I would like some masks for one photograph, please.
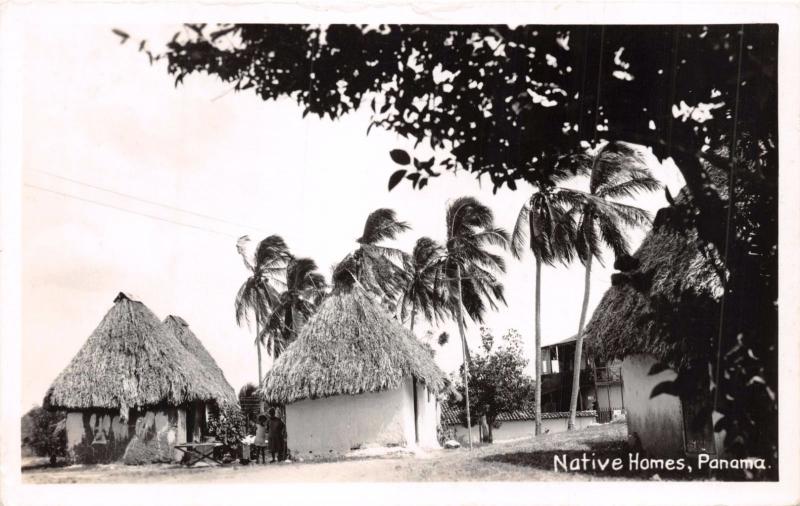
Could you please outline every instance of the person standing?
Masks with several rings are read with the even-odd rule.
[[[283,443],[286,432],[285,424],[280,418],[276,416],[275,408],[270,408],[269,413],[270,417],[268,425],[268,438],[269,450],[271,454],[271,463],[277,462],[276,455],[283,457]]]
[[[256,433],[254,441],[256,452],[256,456],[255,460],[257,464],[260,456],[262,463],[266,463],[267,430],[267,418],[264,414],[258,416],[258,420],[256,426]]]

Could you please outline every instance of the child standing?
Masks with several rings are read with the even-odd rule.
[[[254,443],[256,450],[256,456],[255,460],[257,464],[260,456],[261,460],[261,463],[266,463],[267,427],[267,418],[264,414],[258,416],[258,420],[256,426],[256,433]]]

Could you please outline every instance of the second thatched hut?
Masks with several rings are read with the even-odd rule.
[[[702,249],[690,219],[692,210],[685,190],[672,206],[660,210],[654,221],[653,228],[633,257],[618,259],[616,266],[621,272],[612,275],[612,286],[604,295],[586,328],[585,339],[590,352],[602,360],[622,359],[623,388],[629,435],[648,453],[658,456],[678,456],[718,452],[722,445],[713,432],[709,388],[710,343],[718,331],[718,304],[723,291],[719,258],[713,250]]]
[[[437,396],[444,383],[444,375],[434,362],[432,355],[414,335],[386,312],[342,268],[334,276],[334,289],[315,314],[303,327],[299,336],[276,361],[273,368],[266,374],[262,392],[268,402],[286,405],[286,419],[289,449],[296,455],[308,458],[344,453],[356,449],[377,446],[437,446],[437,426],[440,414]]]

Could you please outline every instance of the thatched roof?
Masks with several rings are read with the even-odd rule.
[[[122,415],[127,418],[128,410],[158,404],[177,405],[192,401],[225,400],[229,395],[205,374],[206,370],[194,355],[190,353],[144,304],[121,293],[115,299],[114,304],[77,354],[51,385],[44,399],[44,406],[53,409],[74,410],[96,408],[119,409]]]
[[[226,379],[223,372],[216,362],[201,342],[189,327],[188,323],[181,317],[174,315],[170,315],[164,320],[164,324],[167,328],[187,350],[195,356],[195,357],[205,369],[205,374],[207,379],[212,382],[219,393],[217,399],[226,401],[230,403],[237,403],[237,397],[235,391]]]
[[[601,359],[622,358],[629,354],[648,353],[673,367],[682,368],[695,361],[707,358],[711,340],[718,330],[718,301],[722,293],[719,257],[713,250],[700,249],[696,231],[684,225],[689,204],[684,192],[672,206],[660,210],[653,224],[653,228],[634,255],[615,265],[626,271],[612,275],[612,285],[601,300],[585,330],[586,346]]]
[[[308,398],[318,398],[344,394],[357,394],[398,388],[404,379],[413,376],[437,392],[444,386],[444,374],[436,365],[431,354],[413,334],[390,316],[357,284],[338,283],[337,286],[303,327],[299,336],[276,361],[273,367],[266,375],[262,393],[269,402],[288,403]]]

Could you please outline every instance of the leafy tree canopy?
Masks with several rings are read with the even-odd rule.
[[[482,326],[481,331],[482,345],[479,352],[472,355],[469,370],[469,381],[472,416],[472,424],[478,423],[481,416],[485,415],[490,428],[500,427],[497,418],[498,414],[529,408],[533,399],[533,380],[525,374],[524,370],[528,363],[523,354],[521,336],[516,330],[511,329],[503,336],[499,343],[495,343],[495,339],[490,329]],[[455,402],[459,408],[464,409],[464,387],[460,384],[457,389],[462,398]]]
[[[777,26],[747,24],[740,38],[740,26],[510,26],[392,25],[368,26],[342,25],[188,25],[167,44],[168,69],[179,84],[191,73],[207,73],[234,85],[237,90],[250,90],[265,100],[291,96],[302,107],[303,113],[336,118],[361,107],[370,107],[374,124],[436,149],[436,160],[413,160],[418,173],[408,175],[415,186],[440,173],[436,170],[461,168],[490,177],[496,188],[505,184],[514,190],[519,179],[541,185],[574,152],[599,139],[632,141],[652,147],[658,155],[714,157],[709,153],[730,140],[734,113],[738,116],[739,130],[774,140],[777,126]],[[411,158],[395,151],[391,157],[398,163],[411,163]],[[697,165],[678,164],[682,171],[701,172]],[[699,173],[686,180],[699,185]]]

